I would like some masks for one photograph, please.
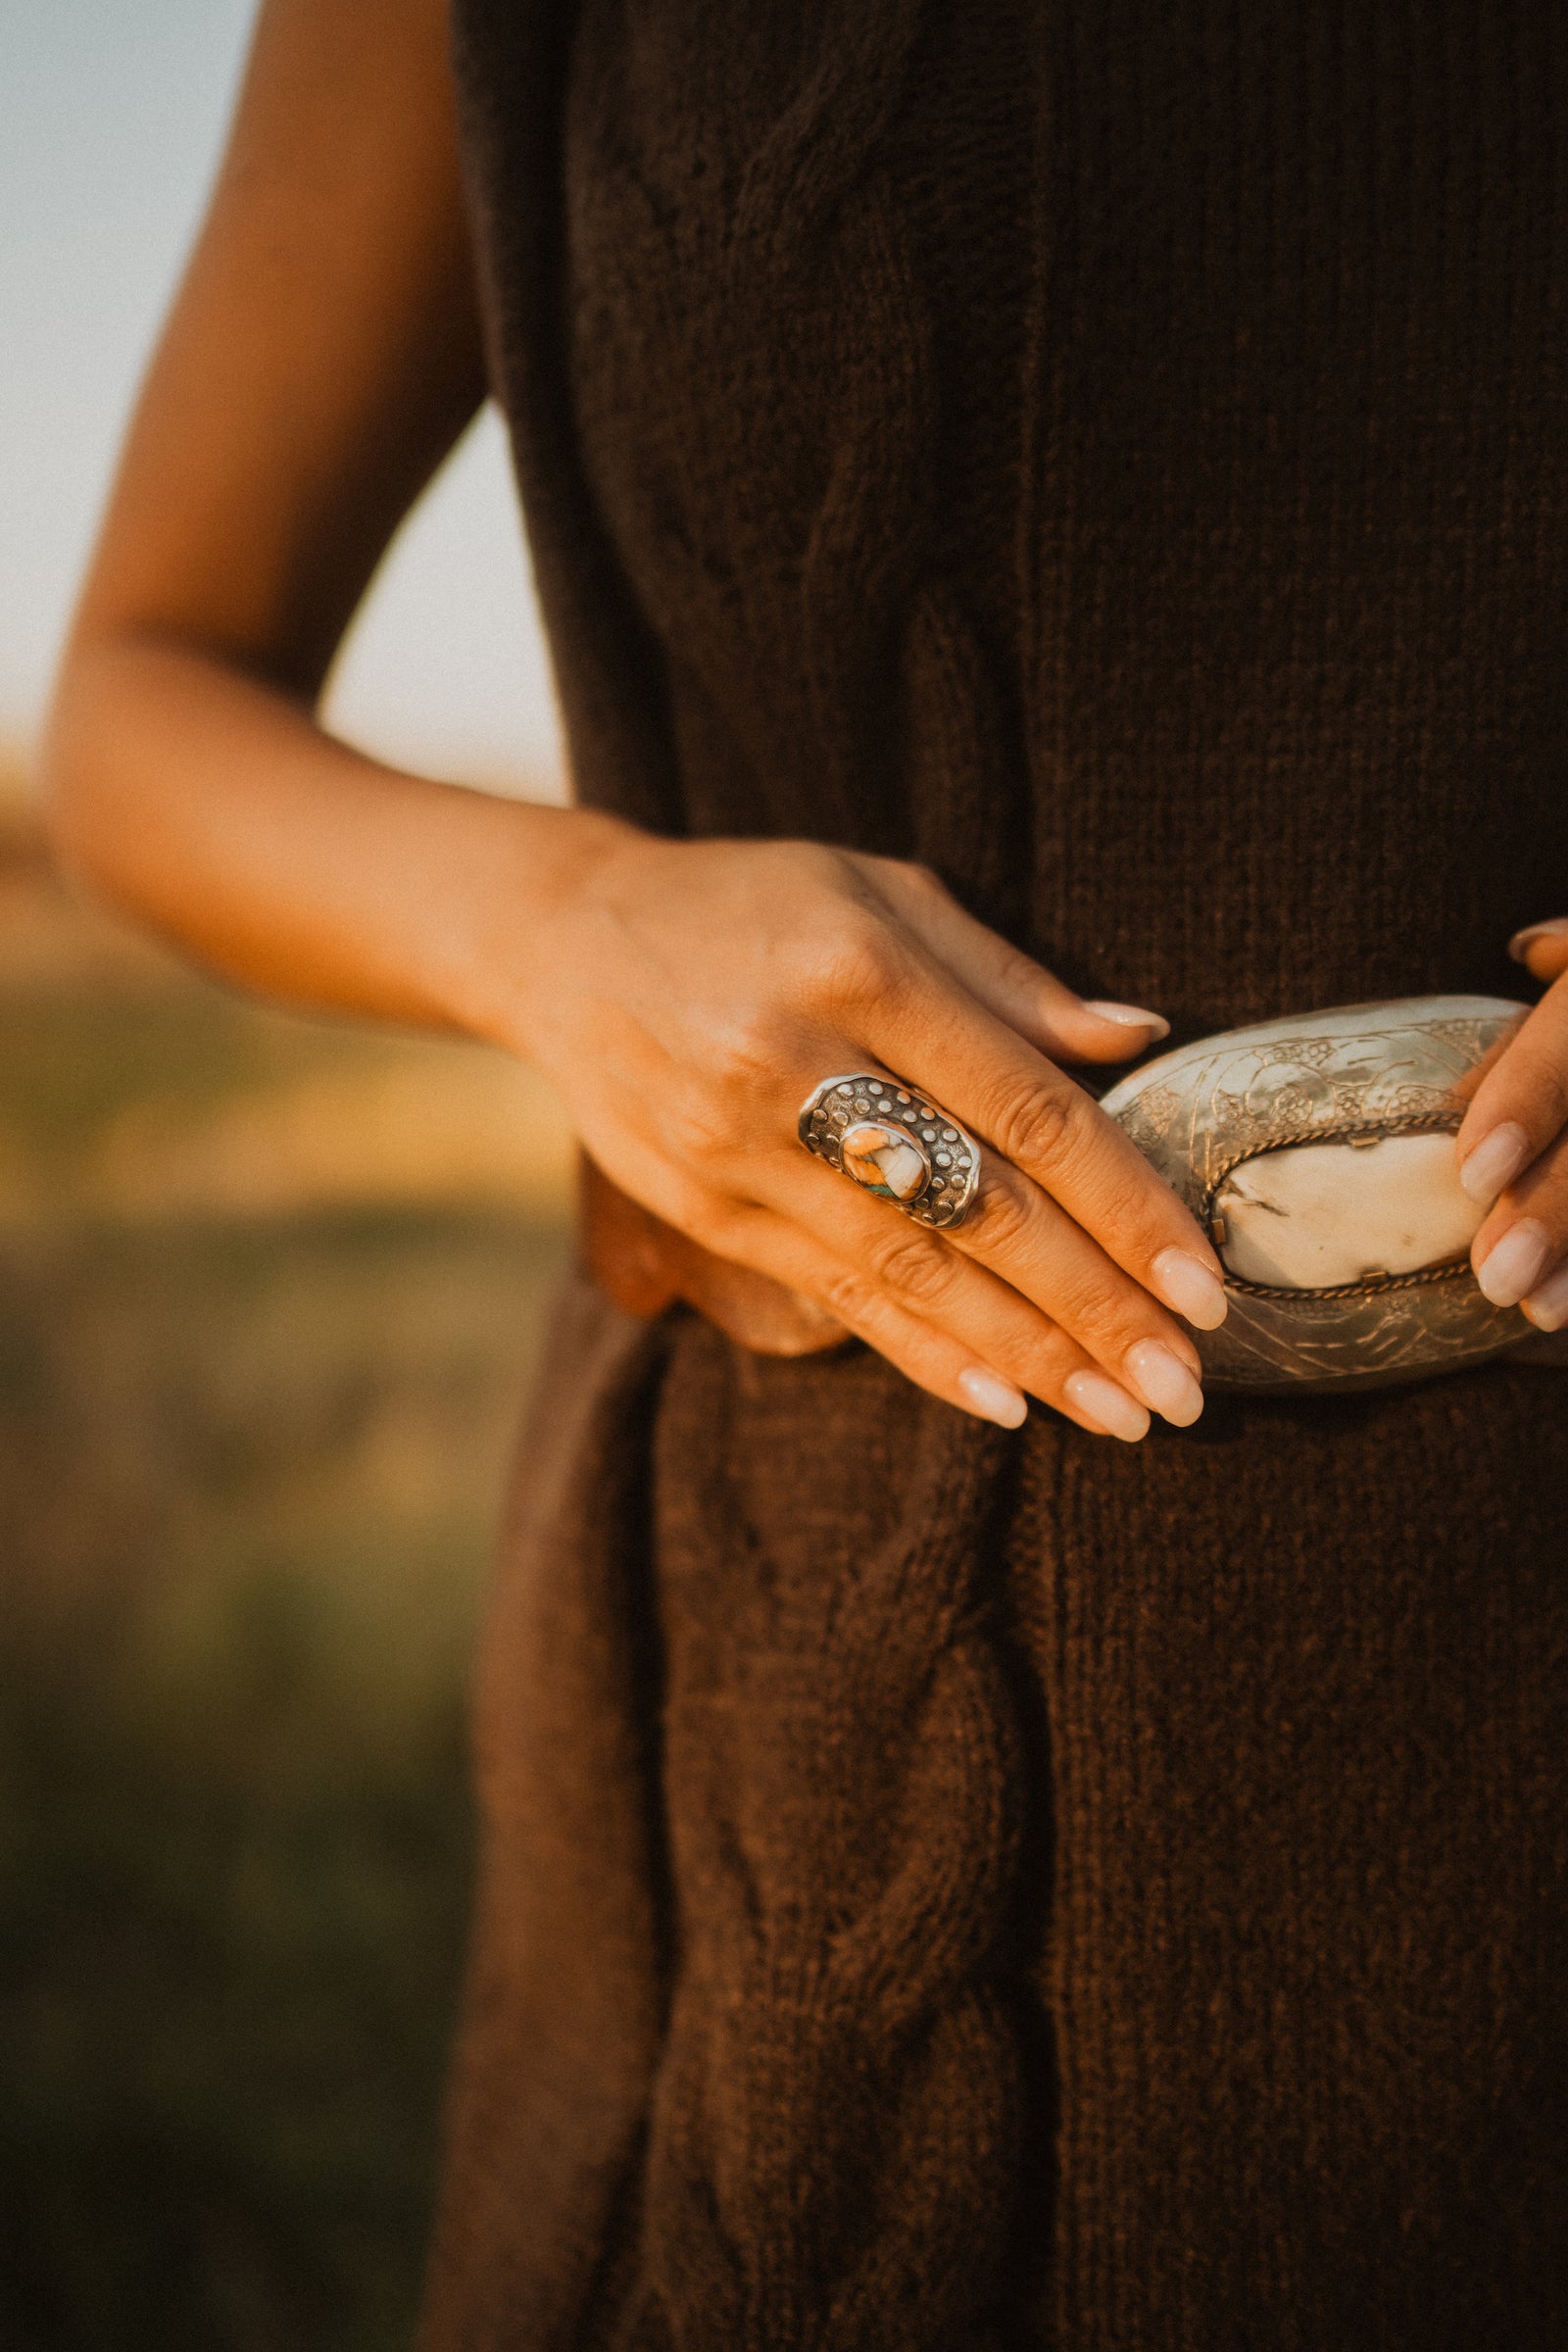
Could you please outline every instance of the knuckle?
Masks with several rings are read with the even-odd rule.
[[[1555,1137],[1568,1119],[1568,1063],[1552,1058],[1544,1063],[1538,1075],[1531,1107],[1537,1131],[1544,1137]]]
[[[858,872],[878,890],[892,894],[893,898],[909,897],[930,901],[949,898],[951,893],[936,871],[924,862],[876,854],[861,854],[856,859]]]
[[[851,1268],[837,1268],[824,1279],[818,1289],[819,1302],[842,1323],[852,1330],[860,1331],[874,1319],[874,1293],[865,1278]]]
[[[745,1256],[756,1227],[756,1212],[740,1203],[705,1191],[686,1230],[705,1247],[725,1258],[740,1259]]]
[[[732,1103],[739,1099],[768,1098],[774,1090],[780,1055],[780,1025],[767,1006],[738,1004],[725,1021],[716,1041],[715,1082]]]
[[[954,1278],[954,1261],[946,1247],[911,1227],[906,1232],[893,1235],[879,1247],[875,1261],[877,1277],[886,1288],[916,1306],[933,1306],[946,1298]]]
[[[1093,1229],[1102,1242],[1123,1265],[1148,1263],[1173,1237],[1171,1194],[1146,1162],[1140,1161],[1124,1169],[1111,1163],[1097,1180],[1097,1209]]]
[[[1015,1185],[1003,1178],[988,1174],[964,1229],[988,1253],[1012,1250],[1030,1239],[1037,1223],[1030,1206]]]
[[[1121,1351],[1138,1338],[1149,1336],[1149,1318],[1139,1314],[1134,1287],[1107,1266],[1103,1269],[1087,1269],[1068,1276],[1058,1286],[1052,1307],[1063,1324],[1081,1334],[1089,1334]]]
[[[661,1106],[657,1122],[666,1148],[709,1181],[724,1182],[725,1172],[753,1165],[759,1145],[781,1140],[778,1077],[780,1058],[775,1045],[771,1053],[761,1042],[731,1036],[715,1044],[701,1081],[682,1088],[677,1102]]]
[[[906,861],[897,868],[908,886],[920,897],[933,902],[947,902],[952,895],[942,878],[927,864],[917,861]]]
[[[688,1168],[702,1169],[721,1166],[734,1149],[734,1120],[718,1087],[710,1091],[697,1090],[685,1095],[678,1104],[665,1111],[668,1146],[677,1161]]]
[[[902,958],[886,923],[870,910],[848,908],[827,938],[817,944],[808,960],[808,983],[809,996],[835,1010],[854,1012],[884,998],[897,984]]]
[[[1075,1154],[1084,1140],[1087,1117],[1092,1107],[1088,1098],[1065,1082],[1058,1086],[1036,1083],[1011,1091],[988,1123],[997,1146],[1005,1157],[1026,1168],[1056,1168]]]
[[[769,1005],[736,1005],[704,1041],[702,1064],[662,1104],[659,1118],[680,1154],[704,1166],[723,1163],[763,1137],[777,1134],[780,1116],[779,1073],[791,1060],[788,1027]]]

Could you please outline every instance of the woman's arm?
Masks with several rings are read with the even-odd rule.
[[[297,1002],[455,1026],[533,1057],[556,1078],[589,1151],[624,1190],[709,1248],[808,1294],[923,1386],[969,1410],[1011,1423],[1033,1392],[1089,1429],[1143,1436],[1150,1406],[1184,1422],[1201,1407],[1197,1350],[1172,1312],[1211,1325],[1225,1312],[1216,1258],[1186,1211],[1059,1062],[1121,1059],[1159,1033],[1158,1016],[1087,1004],[971,918],[916,868],[806,844],[662,843],[599,814],[522,807],[410,776],[357,756],[318,731],[312,710],[341,633],[396,522],[474,411],[484,388],[451,116],[444,0],[267,0],[231,143],[209,219],[143,393],[63,672],[46,754],[54,831],[69,863],[220,971]],[[798,1149],[796,1107],[822,1076],[858,1067],[899,1073],[945,1103],[991,1146],[977,1207],[951,1240],[920,1229]]]
[[[520,810],[380,767],[323,735],[310,714],[343,631],[394,528],[482,401],[485,384],[455,147],[443,7],[435,0],[274,0],[263,13],[225,162],[205,226],[143,390],[60,679],[44,764],[54,835],[68,863],[218,969],[270,992],[318,1004],[466,1027],[485,1025],[484,906],[503,902],[519,861],[546,879],[575,834],[555,811]]]

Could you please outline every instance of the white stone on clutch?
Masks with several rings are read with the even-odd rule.
[[[1273,1288],[1325,1289],[1359,1282],[1370,1273],[1406,1274],[1466,1254],[1486,1212],[1461,1190],[1452,1134],[1390,1135],[1365,1144],[1337,1141],[1290,1147],[1259,1154],[1233,1169],[1215,1196],[1213,1207],[1224,1223],[1215,1244],[1228,1270],[1243,1281]]]

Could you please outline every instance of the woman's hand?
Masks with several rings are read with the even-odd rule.
[[[1165,1032],[1158,1015],[1082,1000],[964,912],[934,878],[912,865],[797,843],[665,842],[584,815],[583,864],[565,872],[550,916],[496,961],[521,974],[516,998],[496,1022],[502,1041],[541,1061],[557,1082],[592,1155],[622,1188],[702,1244],[808,1295],[933,1394],[1009,1426],[1023,1419],[1027,1391],[1090,1429],[1133,1440],[1146,1434],[1149,1407],[1183,1425],[1201,1410],[1199,1354],[1176,1315],[1208,1329],[1226,1312],[1218,1262],[1197,1224],[1117,1127],[1058,1063],[1121,1061]],[[795,1138],[799,1105],[823,1077],[862,1068],[914,1083],[966,1124],[985,1146],[980,1195],[958,1233],[928,1231],[805,1153]]]
[[[1558,918],[1518,933],[1508,952],[1538,979],[1551,984],[1481,1082],[1457,1136],[1461,1182],[1475,1200],[1493,1205],[1472,1246],[1472,1260],[1482,1291],[1499,1307],[1520,1303],[1530,1320],[1545,1332],[1568,1325],[1568,918]]]
[[[541,1060],[559,1081],[594,1157],[633,1196],[699,1240],[813,1297],[929,1390],[1003,1422],[1019,1420],[1029,1391],[1087,1426],[1141,1437],[1151,1407],[1185,1422],[1200,1409],[1197,1349],[1169,1309],[1202,1325],[1224,1315],[1217,1260],[1186,1211],[1058,1062],[1120,1059],[1152,1039],[1160,1023],[1084,1006],[907,867],[796,845],[669,845],[588,813],[509,807],[380,767],[325,738],[308,716],[350,613],[400,516],[484,395],[441,0],[266,0],[225,164],[204,230],[146,383],[62,673],[45,760],[57,842],[76,870],[223,973],[295,1002],[477,1030]],[[965,1121],[988,1147],[985,1188],[960,1235],[944,1239],[855,1189],[797,1146],[795,1114],[820,1078],[862,1066],[908,1078]]]

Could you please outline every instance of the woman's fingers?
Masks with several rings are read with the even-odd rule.
[[[869,1041],[889,1067],[924,1089],[1057,1204],[1112,1263],[1168,1307],[1200,1328],[1214,1328],[1225,1318],[1226,1306],[1220,1262],[1194,1219],[1123,1132],[1079,1086],[984,1008],[911,971],[904,988],[887,993],[864,1012]],[[993,1222],[996,1261],[1010,1281],[1018,1253]]]
[[[1568,917],[1557,917],[1529,927],[1515,935],[1509,943],[1508,952],[1514,959],[1527,967],[1537,979],[1546,982],[1554,981],[1568,969]]]
[[[1564,974],[1521,1023],[1480,1083],[1456,1137],[1460,1183],[1473,1200],[1488,1205],[1515,1184],[1560,1132],[1568,1118],[1568,976]],[[1477,1267],[1500,1230],[1491,1217],[1477,1236],[1474,1254]]]
[[[889,862],[791,844],[651,844],[639,839],[599,869],[591,954],[568,933],[577,976],[554,995],[546,1042],[588,1150],[624,1189],[710,1249],[777,1273],[956,1403],[986,1375],[1053,1403],[1082,1425],[1141,1436],[1152,1409],[1184,1423],[1201,1410],[1199,1355],[1175,1316],[1212,1328],[1226,1311],[1219,1262],[1200,1229],[1128,1140],[1030,1038],[1081,1054],[1121,1059],[1164,1029],[1158,1018],[1088,1005],[962,911],[932,879]],[[960,1236],[924,1229],[798,1150],[798,1105],[827,1075],[880,1066],[923,1087],[973,1129],[987,1150],[979,1200]],[[757,1210],[776,1253],[780,1226],[806,1234],[838,1271],[813,1277],[767,1261],[735,1237]]]
[[[975,1203],[950,1245],[998,1274],[1026,1297],[1049,1303],[1046,1310],[1108,1372],[1165,1417],[1185,1426],[1201,1411],[1201,1358],[1187,1332],[1150,1297],[1149,1289],[1122,1273],[1097,1243],[1042,1189],[1006,1162],[986,1158]]]
[[[929,870],[891,859],[862,858],[856,860],[892,912],[917,940],[981,1004],[1042,1052],[1067,1061],[1115,1062],[1129,1059],[1168,1035],[1169,1024],[1158,1012],[1133,1005],[1084,1000],[1034,960],[971,915]]]
[[[861,1257],[840,1257],[817,1235],[766,1209],[751,1208],[730,1219],[725,1241],[733,1253],[822,1303],[854,1334],[878,1350],[920,1387],[966,1411],[1010,1429],[1026,1417],[1026,1389],[1089,1432],[1134,1442],[1148,1434],[1150,1412],[1135,1396],[1103,1375],[1070,1340],[1036,1314],[1027,1329],[1015,1312],[1022,1301],[985,1300],[985,1291],[1005,1292],[974,1267],[964,1268],[983,1306],[971,1319],[960,1315],[961,1331],[921,1311],[876,1278]],[[998,1369],[1020,1348],[1029,1362],[1027,1379]],[[911,1227],[921,1240],[940,1250],[937,1240]]]
[[[1190,1338],[1138,1284],[1121,1274],[1064,1214],[1015,1171],[988,1158],[975,1207],[956,1233],[931,1231],[814,1160],[785,1172],[770,1204],[805,1227],[832,1258],[918,1318],[961,1340],[979,1359],[1044,1401],[1061,1404],[1070,1379],[1099,1396],[1091,1416],[1108,1428],[1116,1417],[1142,1434],[1150,1408],[1184,1426],[1201,1412],[1200,1361]]]
[[[1556,1331],[1568,1323],[1568,1137],[1558,1137],[1497,1203],[1476,1237],[1471,1255],[1482,1291],[1498,1306],[1522,1304],[1529,1318],[1544,1330]]]
[[[1518,1028],[1482,1080],[1456,1138],[1461,1183],[1473,1199],[1491,1207],[1472,1244],[1471,1259],[1484,1294],[1500,1307],[1519,1303],[1542,1329],[1556,1330],[1568,1323],[1568,920],[1538,924],[1510,942],[1510,953],[1549,985],[1546,994]]]

